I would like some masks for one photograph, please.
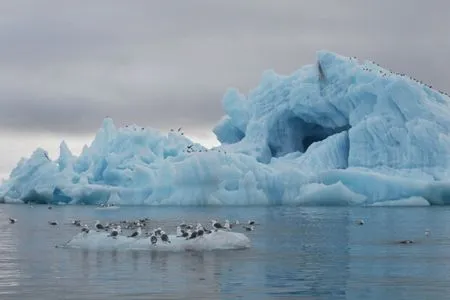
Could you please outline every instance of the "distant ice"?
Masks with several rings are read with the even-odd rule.
[[[399,199],[423,199],[432,205],[450,204],[450,100],[448,96],[412,78],[386,70],[372,62],[349,58],[327,51],[318,51],[316,63],[305,66],[288,76],[280,76],[271,71],[264,72],[260,85],[245,95],[234,89],[227,91],[223,100],[225,115],[212,130],[222,145],[209,149],[191,141],[174,125],[174,130],[166,133],[132,124],[117,129],[112,119],[106,118],[91,144],[85,147],[79,156],[73,155],[65,142],[61,142],[59,158],[51,160],[44,149],[37,148],[30,158],[21,160],[0,187],[0,202],[24,202],[86,204],[114,203],[118,205],[371,205],[375,203],[415,205],[417,201],[404,201]]]

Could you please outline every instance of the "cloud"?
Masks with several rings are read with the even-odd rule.
[[[444,63],[450,48],[448,33],[450,22],[446,15],[450,6],[446,0],[429,2],[416,0],[344,1],[256,1],[222,2],[202,0],[178,1],[110,1],[68,2],[42,0],[38,2],[17,0],[0,2],[0,64],[0,129],[10,131],[37,132],[41,131],[79,135],[91,133],[97,129],[103,117],[110,114],[118,124],[135,123],[166,129],[173,126],[184,126],[194,131],[209,130],[222,114],[221,98],[228,87],[235,86],[246,92],[257,84],[263,70],[272,68],[281,73],[289,73],[305,64],[314,62],[315,50],[326,49],[347,55],[372,59],[391,69],[411,75],[442,89],[446,88],[450,78],[450,72]]]

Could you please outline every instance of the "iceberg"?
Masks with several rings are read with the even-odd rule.
[[[450,203],[450,120],[450,99],[448,95],[406,75],[394,73],[370,61],[362,61],[327,51],[317,51],[317,62],[305,66],[288,76],[282,76],[270,71],[264,72],[260,85],[245,95],[234,89],[228,89],[223,99],[224,116],[213,129],[220,145],[209,149],[192,141],[178,131],[163,132],[150,128],[133,125],[117,128],[109,117],[105,119],[91,144],[85,147],[79,156],[73,155],[65,142],[61,142],[59,158],[51,160],[44,149],[37,148],[30,158],[21,160],[0,187],[0,201],[79,204],[154,205],[349,205],[380,206],[411,205],[445,205]]]

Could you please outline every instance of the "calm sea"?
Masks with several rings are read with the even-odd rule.
[[[406,208],[273,207],[269,208],[256,207],[192,208],[125,207],[115,210],[101,210],[86,206],[55,206],[51,211],[45,205],[0,205],[0,299],[46,299],[109,299],[345,299],[446,299],[450,293],[450,207]],[[97,219],[102,221],[143,218],[148,216],[153,224],[171,232],[180,221],[207,223],[211,218],[246,221],[253,218],[261,224],[248,235],[252,242],[252,249],[233,251],[163,253],[140,251],[92,251],[54,248],[68,240],[80,230],[67,223],[76,218],[91,224]],[[414,240],[413,244],[405,245],[397,242],[406,239]],[[19,219],[17,224],[8,224],[9,216]],[[61,224],[55,227],[48,224],[48,220],[56,220]],[[365,223],[362,227],[355,224],[356,219],[363,219]],[[424,236],[428,228],[430,235]]]

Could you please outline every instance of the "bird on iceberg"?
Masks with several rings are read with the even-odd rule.
[[[81,226],[81,221],[79,220],[73,220],[72,223],[72,225],[79,227]]]
[[[229,221],[230,220],[226,220],[224,226],[225,229],[227,230],[231,230],[232,226]]]
[[[153,233],[150,238],[150,241],[152,245],[155,245],[157,242],[157,238]]]
[[[141,236],[142,232],[141,226],[139,225],[136,230],[137,231],[134,231],[131,235],[127,236],[132,238]]]
[[[11,218],[9,218],[9,222],[12,224],[16,223],[17,221],[17,219]]]
[[[81,232],[86,233],[86,234],[89,233],[90,229],[89,231],[88,225],[85,224],[81,230]]]
[[[158,228],[153,231],[153,234],[156,236],[161,236],[162,230],[159,226]]]
[[[195,239],[197,236],[197,231],[190,231],[189,229],[188,234],[190,235],[186,238],[189,239]]]
[[[161,231],[161,240],[166,243],[171,243],[167,234],[163,231]]]
[[[119,234],[121,230],[120,224],[119,226],[118,226],[113,229],[112,230],[109,236],[114,237],[112,238],[117,238],[117,237]]]
[[[183,233],[183,229],[182,231],[181,226],[177,226],[176,229],[176,235],[177,237],[181,237]]]
[[[219,229],[223,229],[223,226],[215,220],[211,220],[212,226],[216,231]]]
[[[103,225],[97,220],[95,223],[95,228],[98,230],[103,230],[105,229]]]

